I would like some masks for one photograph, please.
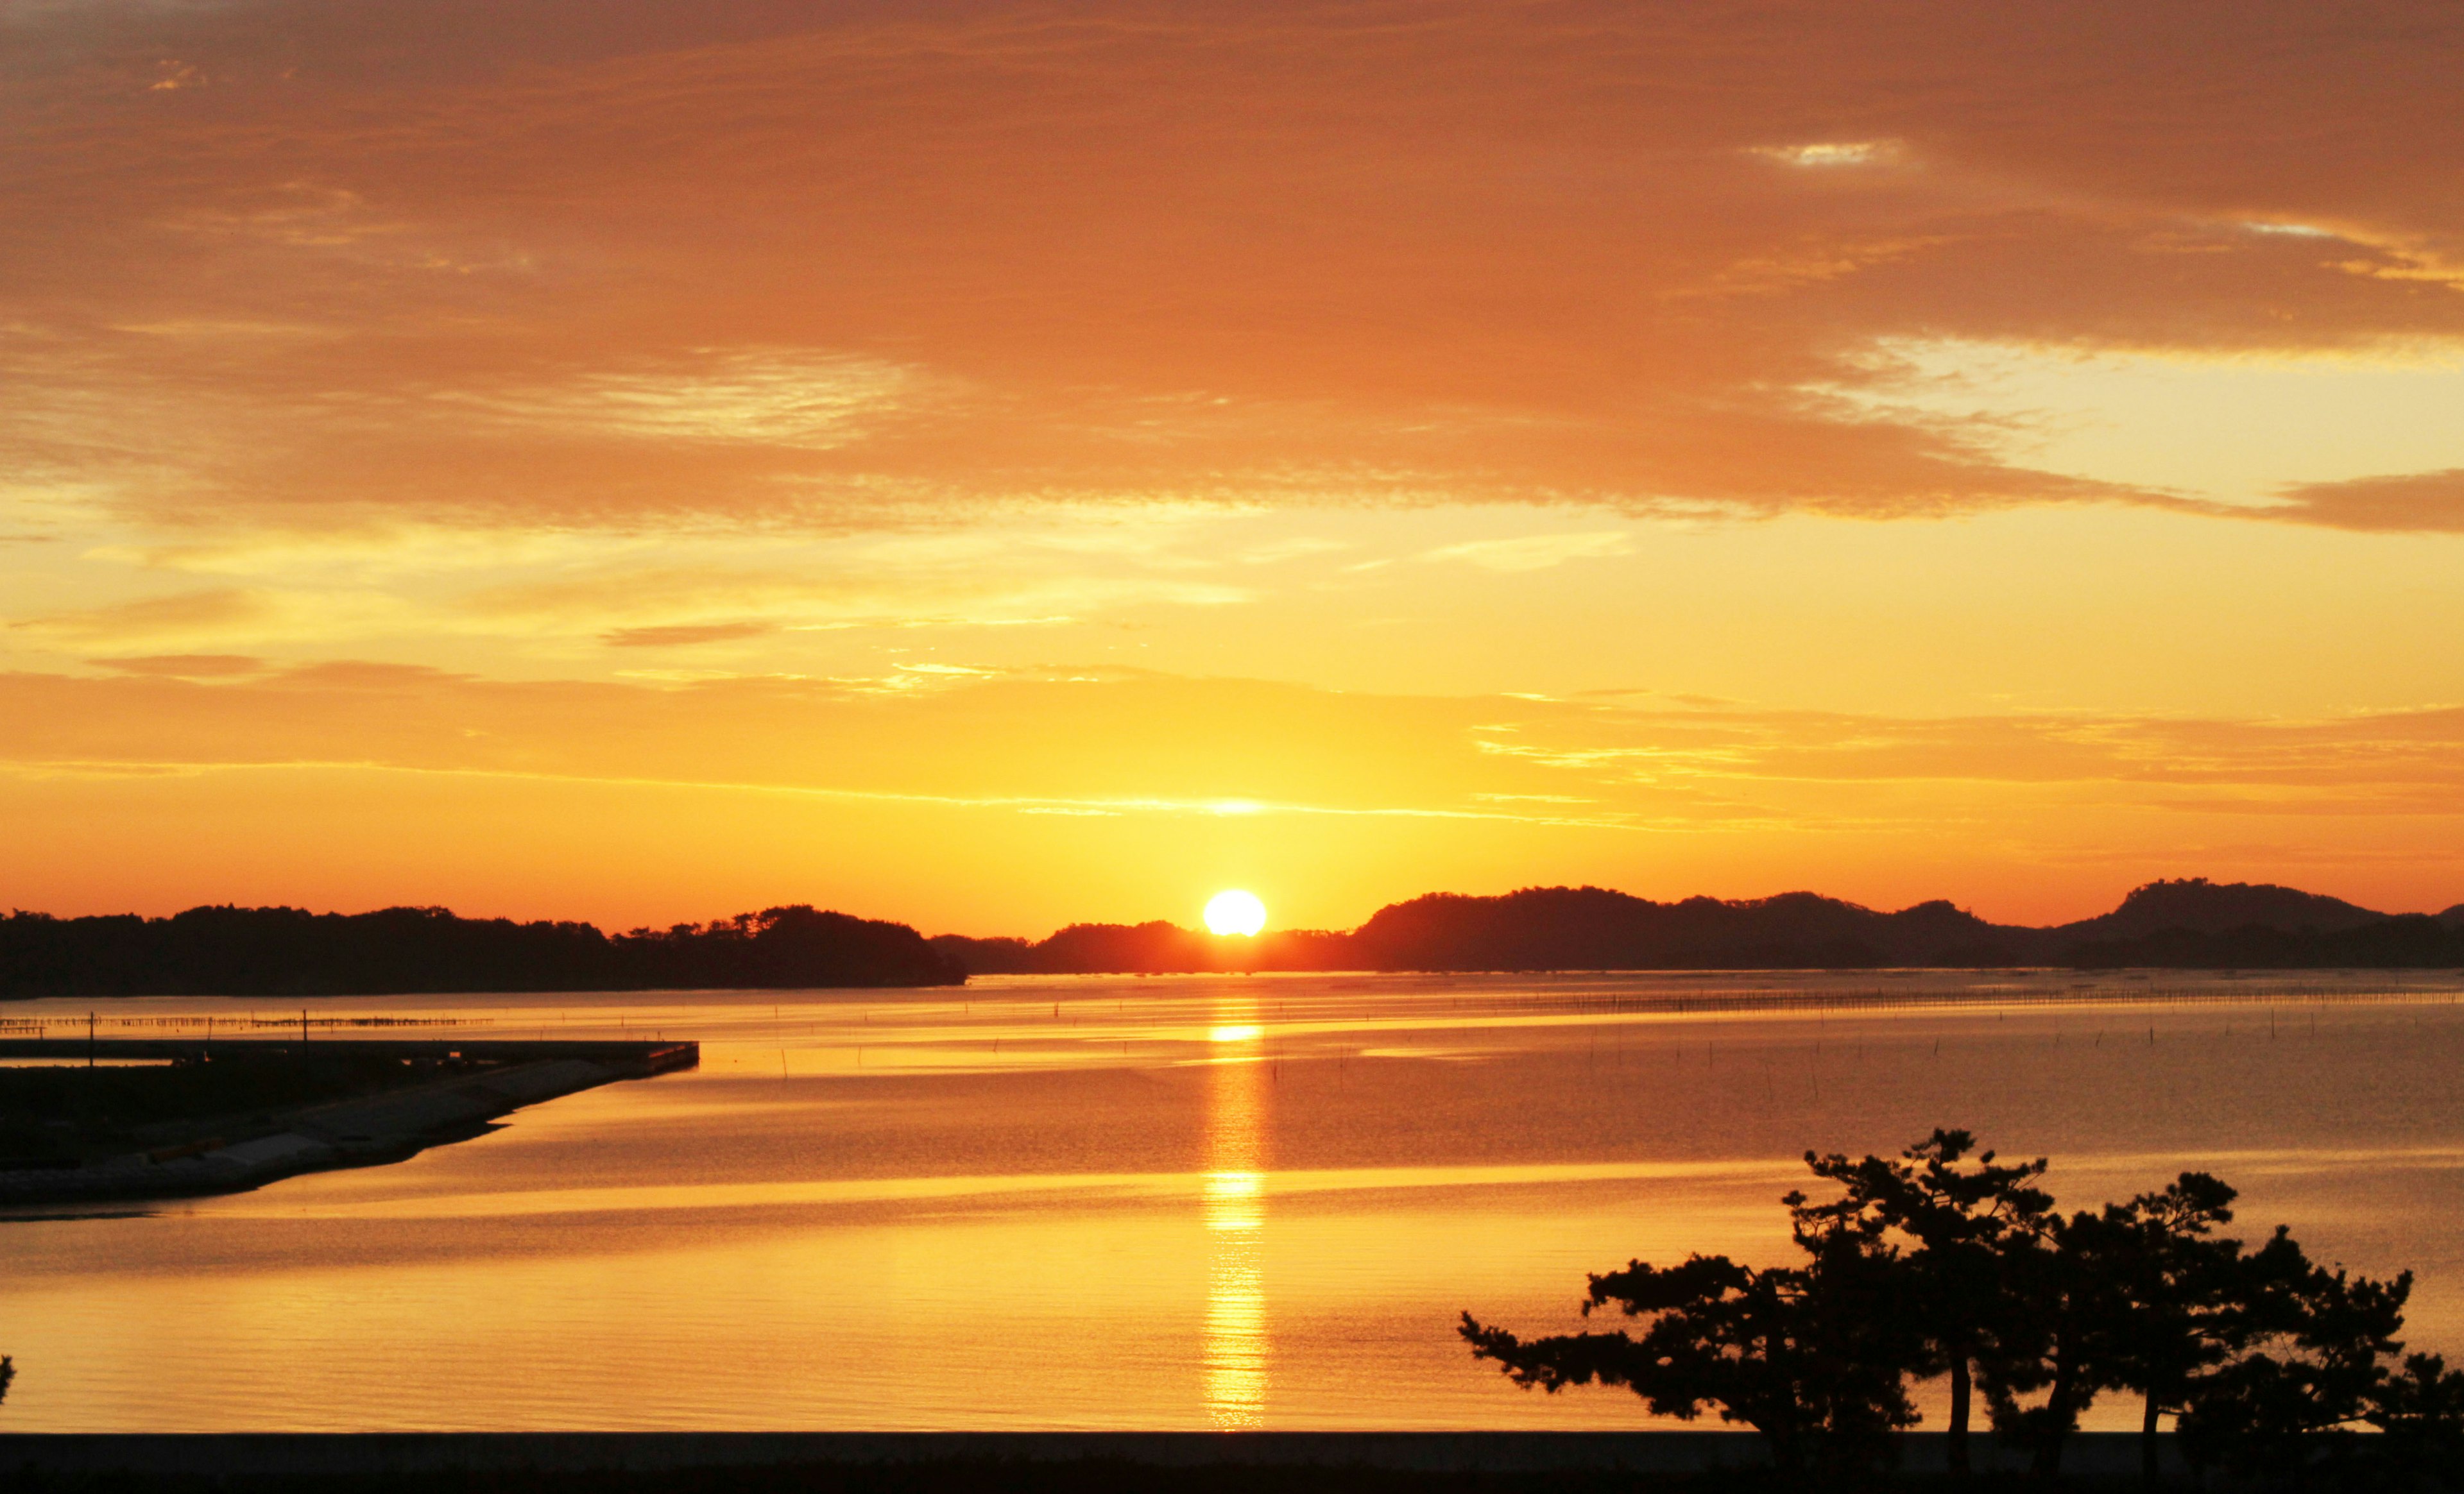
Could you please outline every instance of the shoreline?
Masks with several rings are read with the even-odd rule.
[[[80,1165],[0,1170],[0,1209],[192,1197],[246,1191],[300,1173],[398,1162],[429,1148],[481,1135],[513,1110],[614,1082],[697,1066],[700,1044],[691,1042],[531,1042],[513,1040],[334,1040],[300,1042],[226,1039],[219,1051],[267,1059],[343,1050],[353,1057],[488,1065],[419,1084],[253,1114],[186,1118],[149,1128],[151,1146]],[[143,1039],[0,1040],[0,1059],[107,1063],[211,1062],[214,1045],[194,1040]]]

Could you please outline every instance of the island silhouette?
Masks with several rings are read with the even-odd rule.
[[[1888,912],[1804,890],[1747,901],[1696,897],[1662,903],[1599,888],[1530,888],[1497,896],[1435,893],[1384,907],[1354,931],[1269,931],[1252,938],[1221,938],[1168,923],[1071,925],[1040,941],[940,935],[930,941],[976,974],[1177,973],[1217,971],[1341,971],[1514,972],[1647,970],[2071,967],[2290,968],[2432,968],[2464,965],[2464,904],[2436,914],[2385,914],[2329,896],[2274,885],[2224,884],[2194,878],[2153,882],[2135,890],[2110,913],[2050,928],[1993,924],[1941,899]]]
[[[0,999],[143,995],[306,996],[516,991],[944,986],[973,975],[1941,968],[2464,968],[2464,904],[2436,914],[2387,914],[2290,888],[2186,879],[2145,884],[2106,914],[2049,928],[1993,924],[1941,899],[1888,912],[1805,891],[1744,901],[1696,897],[1664,904],[1600,888],[1532,888],[1492,897],[1438,892],[1384,907],[1354,931],[1272,930],[1254,936],[1216,935],[1165,922],[1070,925],[1045,938],[923,936],[911,926],[794,905],[697,924],[607,934],[587,923],[462,918],[442,908],[395,908],[357,914],[209,905],[158,919],[128,914],[64,918],[20,911],[0,921]]]

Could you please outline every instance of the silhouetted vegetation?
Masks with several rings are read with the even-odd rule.
[[[1691,1420],[1707,1409],[1761,1432],[1780,1467],[1854,1475],[1888,1464],[1894,1430],[1913,1424],[1909,1385],[1939,1376],[1950,1380],[1949,1456],[1954,1472],[1966,1469],[1970,1382],[1983,1393],[1998,1440],[2026,1449],[2037,1475],[2059,1473],[2064,1444],[2100,1395],[2118,1391],[2141,1396],[2144,1477],[2155,1481],[2161,1417],[2176,1417],[2179,1447],[2194,1465],[2256,1478],[2388,1487],[2404,1480],[2464,1488],[2464,1375],[2434,1356],[2406,1353],[2399,1339],[2411,1276],[2380,1282],[2312,1263],[2281,1225],[2255,1250],[2216,1232],[2231,1221],[2234,1190],[2209,1175],[2186,1172],[2164,1190],[2064,1217],[2038,1184],[2047,1163],[2000,1164],[1965,1131],[1939,1131],[1895,1158],[1805,1155],[1810,1171],[1840,1191],[1829,1200],[1785,1196],[1801,1264],[1757,1268],[1700,1254],[1668,1268],[1639,1263],[1591,1279],[1583,1314],[1613,1306],[1642,1328],[1525,1339],[1463,1314],[1460,1330],[1478,1357],[1497,1362],[1517,1383],[1550,1391],[1595,1382],[1630,1388],[1657,1413]]]
[[[2170,929],[2127,939],[2078,942],[2064,951],[2062,962],[2082,970],[2158,965],[2184,968],[2435,968],[2464,965],[2464,930],[2431,915],[2407,913],[2339,930],[2282,929],[2255,925],[2220,932]]]
[[[1383,908],[1354,932],[1271,931],[1253,938],[1219,937],[1160,921],[1138,925],[1074,924],[1041,941],[939,935],[930,942],[975,974],[1170,973],[1241,971],[1555,971],[1573,970],[1962,968],[2040,965],[2216,968],[2464,967],[2464,905],[2440,915],[2383,915],[2336,899],[2279,887],[2186,880],[2148,883],[2110,913],[2052,929],[1995,925],[1939,899],[1888,913],[1804,891],[1753,900],[1693,898],[1663,904],[1599,888],[1533,888],[1493,897],[1435,893]]]
[[[2043,1227],[2054,1200],[2037,1186],[2046,1163],[1997,1164],[1991,1153],[1967,1162],[1973,1144],[1964,1133],[1938,1132],[1896,1160],[1869,1156],[1853,1163],[1841,1154],[1806,1158],[1815,1176],[1841,1186],[1839,1198],[1816,1205],[1799,1191],[1785,1197],[1795,1237],[1813,1252],[1875,1256],[1878,1244],[1903,1238],[1915,1246],[1897,1257],[1902,1299],[1893,1306],[1903,1331],[1913,1334],[1918,1351],[1907,1363],[1916,1373],[1947,1374],[1950,1393],[1947,1461],[1952,1472],[1968,1472],[1974,1371],[1980,1362],[1997,1363],[2020,1329],[2003,1275],[2014,1241]]]
[[[500,991],[937,985],[963,982],[964,970],[906,925],[857,918],[799,905],[717,921],[608,935],[587,923],[463,919],[443,909],[396,908],[362,914],[318,914],[288,908],[203,907],[156,920],[130,915],[65,918],[19,912],[0,922],[0,997],[161,995],[302,996]]]

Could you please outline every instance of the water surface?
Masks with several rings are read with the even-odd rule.
[[[325,1000],[316,1015],[447,1019],[476,1037],[661,1035],[704,1043],[700,1070],[612,1086],[518,1111],[496,1132],[391,1166],[292,1178],[249,1195],[0,1222],[0,1346],[21,1368],[2,1429],[1611,1427],[1648,1421],[1623,1392],[1525,1395],[1466,1355],[1451,1330],[1462,1308],[1530,1332],[1571,1328],[1585,1271],[1703,1249],[1773,1262],[1789,1255],[1780,1195],[1802,1176],[1799,1152],[1895,1150],[1936,1125],[1968,1125],[2009,1154],[2050,1154],[2062,1203],[2084,1207],[2206,1168],[2241,1186],[2249,1233],[2287,1221],[2317,1255],[2375,1274],[2416,1267],[2415,1346],[2464,1351],[2464,1109],[2455,1084],[2464,1028],[2453,981],[2368,976],[2269,979],[1859,975],[1831,977],[992,978],[955,993],[642,994]],[[132,1036],[213,1014],[222,1032],[290,1017],[248,1002],[159,999],[109,1006]],[[66,1019],[71,1003],[20,1003],[10,1020]],[[2135,1425],[2136,1406],[2112,1402],[2096,1424]]]

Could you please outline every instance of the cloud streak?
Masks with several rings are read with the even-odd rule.
[[[2282,492],[2283,507],[2269,512],[2268,516],[2349,530],[2390,533],[2464,533],[2464,467],[2436,472],[2379,476],[2297,486]]]
[[[612,815],[646,824],[745,822],[747,865],[782,865],[783,850],[723,802],[786,802],[872,826],[857,883],[912,887],[930,918],[956,843],[998,868],[1099,856],[1107,877],[1180,863],[1191,846],[1228,835],[1272,850],[1278,877],[1341,881],[1320,896],[1382,899],[1430,888],[1592,879],[1668,896],[1705,890],[1761,894],[1831,877],[1834,890],[1884,902],[1950,892],[2044,915],[2112,897],[2117,874],[2264,871],[2271,858],[2330,868],[2390,906],[2452,902],[2460,866],[2452,836],[2464,818],[2464,710],[2442,709],[2295,721],[2039,714],[1939,717],[1337,693],[1268,684],[1103,670],[954,671],[916,691],[868,682],[720,677],[684,684],[492,681],[401,666],[337,664],[244,678],[192,662],[109,677],[0,675],[0,800],[69,796],[106,840],[119,814],[191,813],[178,806],[273,794],[361,829],[367,846],[426,842],[416,803],[509,802],[542,846],[564,844]],[[591,874],[653,904],[673,868],[657,856]],[[482,846],[430,853],[466,885]]]
[[[2013,792],[2083,786],[2150,803],[2306,802],[2365,812],[2396,800],[2464,815],[2464,707],[2274,720],[2047,713],[1923,718],[1703,706],[1358,695],[1251,681],[1189,679],[1116,669],[1005,670],[931,664],[906,666],[937,688],[889,701],[871,681],[724,676],[674,687],[583,681],[497,682],[411,666],[341,662],[266,673],[247,657],[187,656],[116,660],[117,679],[23,673],[0,676],[11,727],[0,735],[0,758],[31,763],[224,764],[370,763],[426,770],[536,771],[627,780],[758,784],[965,802],[1210,812],[1236,802],[1264,812],[1496,814],[1498,804],[1591,805],[1577,820],[1647,819],[1703,798],[1764,792],[1804,799],[1857,785],[1992,784]],[[976,756],[965,739],[991,736],[1009,745],[999,760]]]

